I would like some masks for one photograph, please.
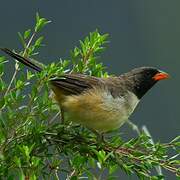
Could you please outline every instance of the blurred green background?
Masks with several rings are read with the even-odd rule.
[[[44,64],[62,58],[68,58],[70,49],[79,44],[78,40],[82,39],[90,32],[98,28],[100,32],[110,34],[108,47],[101,59],[107,67],[109,72],[117,75],[139,66],[155,66],[169,73],[171,77],[169,80],[158,83],[143,99],[136,110],[131,119],[135,123],[140,127],[143,125],[147,126],[155,141],[167,142],[179,134],[180,126],[179,112],[180,90],[180,19],[180,1],[176,0],[172,1],[164,0],[154,0],[148,1],[136,0],[105,1],[99,0],[57,0],[49,1],[37,0],[39,1],[31,0],[27,1],[21,0],[11,1],[13,0],[1,0],[0,11],[0,28],[1,32],[0,39],[0,46],[18,50],[21,46],[18,39],[17,32],[22,32],[27,29],[33,27],[36,12],[39,12],[40,16],[52,20],[52,23],[46,27],[42,33],[45,35],[45,42],[46,46],[42,48],[38,57]],[[133,137],[135,133],[125,125],[121,130],[123,136]],[[9,65],[8,76],[13,70],[13,63]],[[169,179],[172,179],[172,175],[168,175]],[[130,179],[136,179],[135,177]]]

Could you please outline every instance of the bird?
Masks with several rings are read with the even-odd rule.
[[[65,121],[69,122],[73,122],[81,125],[98,132],[103,133],[111,131],[120,128],[129,118],[134,111],[138,104],[142,98],[158,81],[169,78],[169,74],[154,67],[138,67],[118,76],[101,77],[96,77],[84,74],[72,73],[66,74],[50,79],[49,82],[51,88],[55,99],[60,107],[62,117]],[[1,48],[1,50],[16,60],[36,71],[40,72],[44,69],[38,65],[28,58],[22,56],[6,48]]]

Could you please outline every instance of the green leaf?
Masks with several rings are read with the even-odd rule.
[[[40,47],[42,42],[44,38],[42,35],[41,37],[40,37],[36,40],[34,45],[36,48]]]
[[[21,167],[21,162],[20,157],[19,159],[16,155],[14,158],[14,160],[15,164],[19,167]]]
[[[4,60],[6,60],[6,58],[4,56],[0,56],[0,64],[4,64],[5,62],[9,62]]]
[[[36,22],[39,22],[40,16],[39,18],[39,13],[37,11],[36,16]]]
[[[86,161],[86,158],[80,155],[76,155],[72,161],[72,165],[77,169],[79,169],[83,166]]]
[[[5,90],[6,86],[6,84],[1,78],[0,80],[0,91],[3,92],[1,91]]]
[[[35,31],[36,33],[42,30],[42,28],[45,28],[43,27],[52,21],[50,21],[44,18],[41,18],[37,12],[36,16],[36,20]]]
[[[69,179],[72,180],[78,180],[78,177],[77,176],[73,176]]]
[[[24,37],[23,35],[24,39],[25,40],[30,37],[31,33],[31,29],[26,30],[24,33]]]
[[[19,39],[24,49],[25,47],[26,49],[26,43],[23,36],[19,31],[18,33]]]
[[[16,85],[17,90],[18,89],[24,86],[24,82],[20,80],[17,80]]]
[[[29,80],[35,76],[32,72],[27,70],[27,80]]]
[[[116,170],[117,172],[118,166],[116,163],[115,165],[111,165],[109,168],[109,173],[110,175],[114,173]]]
[[[39,166],[40,162],[41,162],[41,158],[33,156],[32,156],[31,160],[33,167],[35,167]]]

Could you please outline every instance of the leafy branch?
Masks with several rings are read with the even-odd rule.
[[[99,59],[100,52],[104,51],[108,36],[107,34],[102,35],[96,30],[88,35],[84,40],[80,41],[80,45],[71,50],[69,59],[58,59],[56,63],[51,63],[50,65],[44,66],[44,70],[40,73],[35,74],[30,71],[25,72],[21,71],[23,67],[16,62],[15,67],[15,71],[9,83],[5,81],[5,75],[4,67],[8,62],[4,57],[0,57],[0,154],[0,177],[27,179],[51,178],[58,179],[61,177],[74,180],[79,178],[100,179],[118,179],[117,173],[121,170],[125,172],[129,176],[135,174],[141,179],[165,179],[161,173],[157,174],[154,170],[159,166],[163,169],[173,173],[176,177],[180,177],[180,161],[178,160],[180,143],[180,136],[167,143],[154,143],[150,135],[146,130],[142,131],[130,122],[131,127],[138,132],[138,136],[125,142],[120,136],[118,132],[114,132],[114,137],[107,133],[105,142],[100,142],[94,133],[83,127],[71,124],[72,123],[61,124],[59,120],[60,113],[57,105],[50,97],[49,93],[48,80],[54,75],[60,75],[63,73],[70,73],[74,72],[83,73],[100,77],[104,77],[109,76]],[[41,17],[37,13],[36,18],[35,28],[26,30],[24,33],[18,33],[23,49],[20,53],[24,56],[34,58],[42,44],[44,37],[38,34],[50,21]],[[38,63],[38,61],[32,60]]]

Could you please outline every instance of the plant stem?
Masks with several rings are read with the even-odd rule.
[[[17,74],[19,70],[19,63],[16,62],[15,66],[15,70],[10,82],[6,91],[4,95],[5,97],[7,95],[10,90],[11,87],[13,82],[14,81]],[[27,45],[24,50],[23,55],[24,57],[26,55],[27,51],[27,50],[30,46],[34,37],[35,37],[36,33],[34,32],[30,38],[27,44]]]

